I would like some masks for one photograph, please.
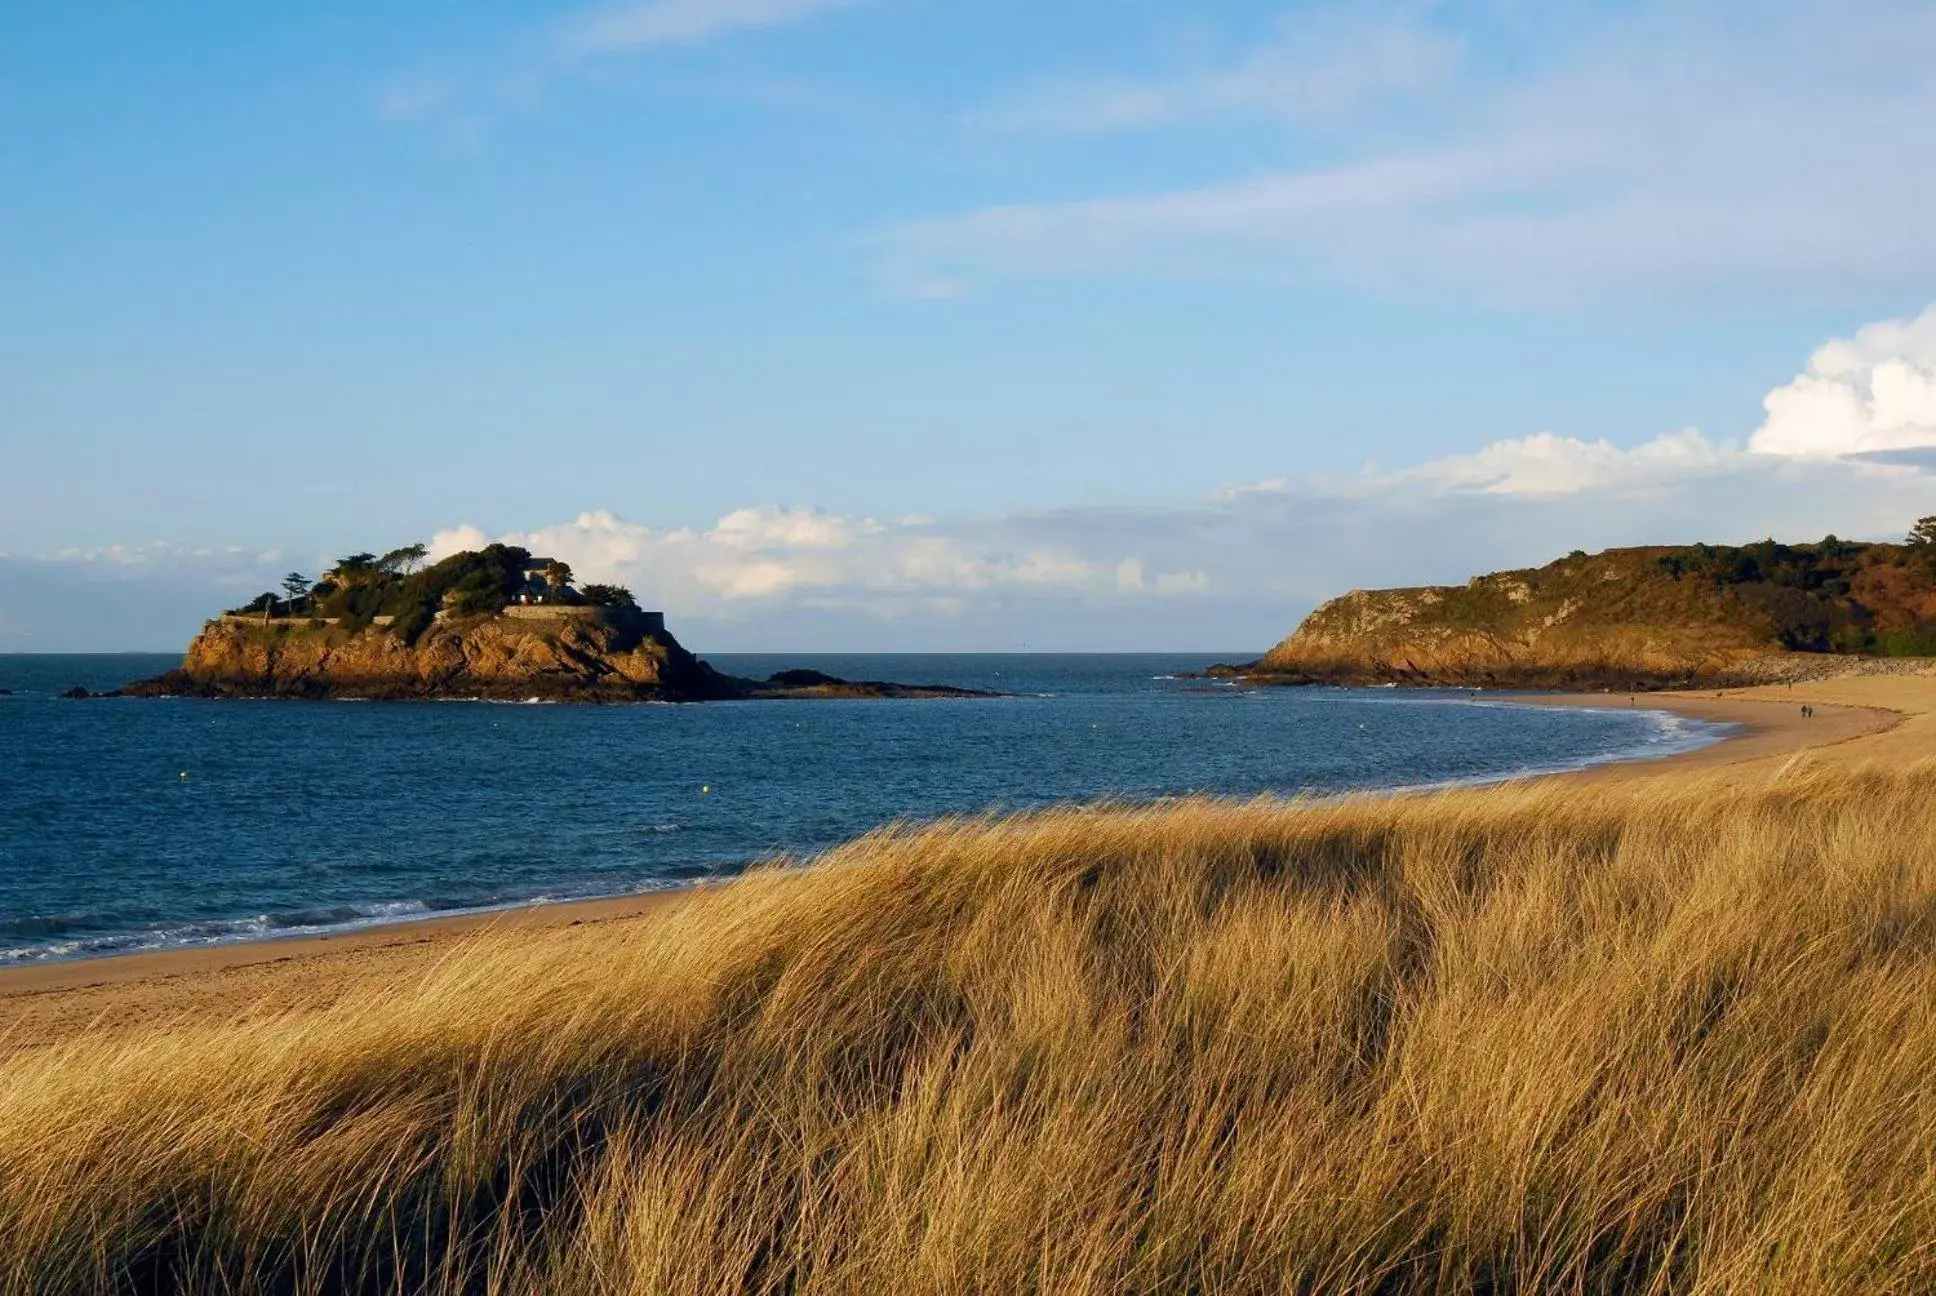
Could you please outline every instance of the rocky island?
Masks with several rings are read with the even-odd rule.
[[[1574,554],[1538,568],[1491,573],[1457,586],[1354,591],[1320,606],[1289,636],[1256,662],[1214,670],[1255,682],[1551,689],[1647,689],[1771,683],[1850,672],[1921,669],[1936,651],[1936,518],[1928,518],[1901,544],[1843,542],[1832,536],[1813,544],[1647,547]]]
[[[270,592],[205,624],[178,668],[120,691],[133,696],[528,700],[607,702],[832,697],[930,698],[992,696],[963,688],[841,679],[815,671],[785,671],[761,681],[724,674],[688,651],[667,631],[662,613],[642,610],[623,587],[593,584],[575,588],[569,566],[512,546],[494,545],[422,567],[423,546],[344,558],[317,583],[291,572],[281,598]]]

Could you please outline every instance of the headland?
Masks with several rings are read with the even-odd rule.
[[[1258,661],[1217,671],[1270,684],[1380,684],[1544,690],[1710,689],[1826,679],[1852,674],[1919,674],[1936,651],[1936,539],[1908,544],[1850,543],[1829,536],[1816,544],[1650,547],[1576,553],[1538,568],[1490,573],[1456,586],[1353,591],[1323,604]]]

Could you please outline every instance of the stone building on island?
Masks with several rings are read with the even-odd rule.
[[[524,582],[512,599],[514,604],[524,606],[540,606],[560,601],[562,596],[570,591],[571,573],[569,566],[553,558],[533,556],[526,562],[523,572]]]

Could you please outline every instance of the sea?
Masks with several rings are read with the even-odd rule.
[[[956,700],[805,700],[636,705],[60,698],[72,686],[101,692],[178,664],[172,655],[0,655],[0,966],[334,931],[433,915],[644,892],[724,878],[775,855],[798,859],[889,822],[1108,799],[1140,803],[1185,796],[1317,795],[1491,781],[1687,751],[1720,739],[1728,728],[1643,707],[1600,710],[1515,706],[1505,694],[1378,689],[1260,688],[1188,677],[1231,654],[711,656],[715,666],[748,677],[801,666],[849,678],[964,686],[1006,696]]]

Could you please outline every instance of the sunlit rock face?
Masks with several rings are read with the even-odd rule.
[[[210,622],[191,645],[179,670],[130,690],[228,696],[410,698],[461,697],[617,700],[665,698],[678,700],[730,695],[731,683],[696,660],[660,625],[623,614],[589,614],[546,621],[490,616],[437,621],[411,641],[385,625],[352,630],[293,619],[259,622],[232,617]]]
[[[1864,652],[1889,651],[1936,620],[1936,588],[1928,562],[1899,545],[1847,546],[1844,557],[1822,560],[1815,546],[1784,550],[1752,569],[1738,556],[1757,549],[1640,548],[1574,555],[1541,568],[1492,574],[1455,586],[1353,592],[1323,604],[1250,670],[1283,681],[1434,684],[1458,687],[1637,687],[1764,682],[1837,668]]]

